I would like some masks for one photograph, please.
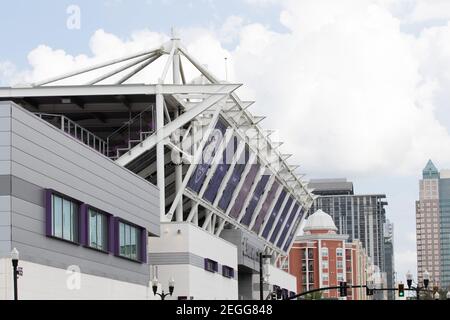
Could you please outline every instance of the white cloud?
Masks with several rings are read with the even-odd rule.
[[[226,44],[235,41],[239,34],[244,22],[244,20],[242,17],[233,15],[233,16],[228,17],[223,24],[219,32],[220,38],[221,38],[221,42]]]
[[[423,22],[433,20],[446,20],[450,18],[450,1],[446,0],[415,0],[413,8],[407,18],[409,22]]]
[[[5,85],[10,81],[11,77],[13,77],[16,72],[16,68],[15,68],[14,64],[8,61],[2,62],[0,60],[0,85]]]
[[[269,116],[263,125],[277,130],[286,143],[284,150],[294,153],[304,170],[334,174],[371,175],[388,173],[407,174],[418,172],[428,158],[437,158],[441,163],[450,164],[450,139],[445,121],[437,113],[446,114],[442,101],[450,101],[450,37],[450,26],[428,29],[416,37],[403,33],[400,28],[402,22],[391,13],[392,0],[317,0],[311,1],[283,0],[280,20],[290,31],[286,33],[278,33],[261,24],[246,24],[240,16],[230,16],[218,30],[195,28],[180,30],[189,51],[221,78],[225,77],[225,57],[229,58],[229,80],[246,84],[240,91],[243,99],[256,99],[255,112]],[[149,48],[168,39],[166,35],[146,30],[132,33],[129,39],[123,39],[99,29],[91,38],[89,55],[73,56],[61,50],[56,50],[43,45],[33,50],[28,57],[32,69],[14,76],[14,82],[31,82],[95,63]],[[152,75],[151,71],[139,73],[139,79],[145,82],[155,82],[158,75]],[[223,43],[237,41],[236,48],[231,52],[223,48]],[[160,59],[155,65],[161,66],[165,59]],[[191,67],[187,72],[195,76]]]
[[[416,39],[401,32],[400,23],[380,1],[286,1],[281,20],[292,33],[282,34],[273,32],[261,25],[249,25],[243,28],[239,45],[233,55],[238,79],[254,89],[257,100],[256,110],[269,116],[267,123],[272,125],[288,143],[286,149],[294,153],[302,164],[310,170],[338,173],[375,174],[390,172],[403,174],[415,172],[422,167],[426,157],[442,156],[443,150],[447,151],[446,161],[450,162],[450,138],[445,127],[438,122],[433,112],[433,98],[437,85],[434,78],[430,79],[423,74],[422,61],[416,53],[418,44]]]

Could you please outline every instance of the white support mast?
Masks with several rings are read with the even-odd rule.
[[[173,58],[172,64],[173,74],[173,84],[177,85],[181,84],[181,77],[180,64],[181,66],[180,55],[178,49],[180,38],[175,28],[172,28],[172,41],[174,53]],[[182,188],[183,184],[182,169],[182,164],[180,160],[180,163],[176,163],[175,172],[175,188],[177,194]],[[178,202],[176,209],[176,222],[183,222],[183,202],[182,200]],[[174,141],[177,146],[180,147],[180,139],[179,135],[176,135],[176,141]],[[179,108],[177,107],[174,118],[178,118],[179,114]],[[178,159],[181,159],[181,155],[178,155]]]

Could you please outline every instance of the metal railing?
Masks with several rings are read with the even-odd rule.
[[[107,149],[106,154],[111,158],[115,160],[138,144],[143,141],[155,132],[155,112],[154,105],[152,105],[145,109],[140,113],[128,121],[121,127],[108,136],[106,140]]]
[[[59,129],[80,141],[99,152],[107,156],[107,145],[106,141],[105,141],[94,134],[63,115],[53,114],[39,113],[35,113],[35,115],[58,128]]]

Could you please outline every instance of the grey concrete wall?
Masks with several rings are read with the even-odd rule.
[[[11,250],[11,200],[9,195],[11,190],[11,180],[9,176],[11,163],[11,150],[10,145],[11,135],[10,130],[11,116],[11,108],[0,108],[0,257],[3,256],[8,255]]]
[[[253,270],[259,273],[259,252],[263,251],[264,247],[263,243],[253,234],[239,229],[224,229],[221,233],[220,237],[232,243],[237,246],[238,252],[238,265],[244,266]]]
[[[22,259],[32,262],[63,268],[73,265],[81,266],[81,272],[141,284],[147,284],[149,280],[149,266],[137,263],[46,237],[45,230],[44,189],[50,188],[105,211],[146,228],[154,235],[159,235],[159,221],[158,192],[157,188],[104,156],[18,106],[12,103],[0,103],[0,139],[5,145],[9,137],[10,145],[0,149],[0,161],[9,162],[9,173],[7,172],[8,164],[0,165],[1,181],[10,181],[9,189],[11,213],[11,246],[19,249]],[[8,185],[0,187],[0,196],[8,196]],[[4,216],[0,221],[6,221]]]
[[[243,272],[239,272],[238,279],[238,295],[240,300],[253,300],[253,274],[251,273]]]

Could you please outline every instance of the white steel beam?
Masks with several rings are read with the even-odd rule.
[[[153,54],[146,55],[142,58],[136,60],[126,64],[123,66],[117,69],[115,69],[105,74],[100,76],[93,80],[87,83],[87,85],[94,85],[113,76],[126,70],[134,66],[151,58],[155,55],[155,53],[151,53]]]
[[[283,248],[283,247],[286,243],[288,239],[291,232],[295,226],[298,228],[301,224],[301,221],[303,221],[304,217],[306,213],[304,214],[299,224],[296,226],[296,223],[303,208],[304,207],[300,206],[292,222],[292,224],[289,228],[289,230],[287,230],[287,234],[283,242],[280,247]],[[299,230],[295,231],[298,232],[298,231]],[[278,238],[277,241],[279,240]]]
[[[230,217],[227,216],[216,207],[210,204],[206,201],[200,198],[192,192],[190,190],[186,189],[185,191],[185,195],[189,198],[197,202],[208,210],[213,211],[216,215],[225,220],[225,223],[229,223],[234,226],[241,228],[241,226],[235,220]],[[265,239],[261,238],[265,245],[270,248],[279,253],[282,254],[282,251],[278,248],[267,241]]]
[[[288,220],[292,212],[295,207],[296,203],[294,200],[291,206],[288,211],[284,221],[283,222],[279,231],[279,232],[274,241],[274,244],[276,244],[281,236],[282,234],[283,229],[285,228]],[[298,212],[300,209],[301,211],[301,206],[300,206],[295,214],[296,217]],[[295,223],[295,220],[293,220],[292,223]]]
[[[62,80],[78,75],[99,69],[132,59],[140,57],[149,54],[160,51],[162,47],[158,47],[150,50],[146,50],[142,52],[121,58],[112,60],[95,65],[84,68],[77,70],[55,77],[41,81],[36,82],[32,85],[35,87],[41,86]]]
[[[256,187],[262,178],[263,175],[266,169],[263,165],[258,171],[253,183],[250,189],[244,202],[243,208],[242,209],[237,219],[238,222],[242,222],[241,221],[244,216],[246,212],[246,208],[247,208],[253,196]],[[255,214],[255,211],[252,213]]]
[[[226,98],[226,95],[211,95],[210,97],[201,103],[196,107],[186,112],[181,115],[176,119],[165,126],[162,131],[164,131],[159,135],[153,135],[149,137],[140,144],[135,147],[121,157],[116,162],[121,165],[124,166],[138,157],[144,152],[152,148],[160,141],[168,137],[176,130],[180,128],[206,110],[217,104],[217,103]]]
[[[165,164],[163,128],[164,126],[164,97],[160,92],[156,96],[156,134],[158,138],[158,141],[156,145],[157,161],[157,185],[159,189],[159,193],[160,199],[159,198],[160,210],[160,221],[162,222],[171,221],[166,219],[165,210]],[[160,87],[158,85],[158,90]]]
[[[102,85],[88,86],[84,85],[74,86],[56,86],[28,87],[0,88],[0,98],[15,98],[38,97],[48,97],[87,96],[110,95],[114,96],[123,95],[153,95],[157,94],[156,85],[136,84],[127,84],[125,85]],[[176,85],[166,84],[161,87],[161,93],[165,95],[182,94],[194,94],[198,93],[216,95],[227,95],[241,86],[240,84],[214,84],[198,85],[194,84],[186,85]]]
[[[116,82],[116,84],[122,84],[137,74],[149,65],[158,59],[162,55],[157,55],[147,60],[149,61],[144,62],[133,70],[128,73],[129,74],[124,75],[121,79]]]
[[[199,193],[199,197],[202,198],[207,189],[209,183],[214,174],[226,148],[231,139],[233,135],[233,131],[231,130],[227,130],[225,135],[217,149],[215,156],[211,163],[210,168],[203,184],[202,188],[201,188]]]
[[[277,203],[280,196],[284,189],[282,184],[280,182],[280,186],[279,186],[275,196],[275,198],[269,208],[268,212],[264,221],[261,225],[261,229],[259,229],[259,231],[258,235],[261,237],[272,213],[274,208]]]
[[[263,204],[264,204],[271,189],[274,184],[275,182],[276,184],[276,177],[275,175],[271,175],[270,179],[268,181],[266,186],[265,191],[261,197],[259,202],[256,208],[255,207],[255,212],[249,225],[249,229],[252,230],[252,229],[261,209]],[[269,213],[266,213],[266,217],[267,215]]]
[[[226,211],[226,215],[229,216],[229,214],[242,187],[244,183],[246,177],[250,170],[252,165],[257,163],[256,162],[256,154],[251,154],[250,157],[249,161],[245,164],[245,168],[242,173],[241,178],[239,182],[234,191],[228,207]]]
[[[290,195],[288,192],[287,194],[274,221],[267,237],[268,242],[269,241],[279,220],[290,197]]]
[[[237,146],[236,152],[231,161],[230,166],[218,190],[216,198],[214,201],[214,207],[217,207],[220,200],[223,195],[223,193],[231,177],[237,163],[237,162],[241,156],[242,152],[245,152],[245,143],[242,141],[240,141],[238,147]]]
[[[178,204],[178,202],[182,200],[183,193],[192,174],[194,170],[202,155],[204,146],[206,144],[208,137],[207,135],[204,135],[199,147],[196,151],[194,155],[194,161],[190,166],[186,174],[181,187],[176,196],[167,215],[167,216],[170,221]],[[218,119],[222,107],[218,106],[216,112],[213,119],[210,124],[209,130],[213,130],[212,129]]]
[[[219,225],[215,233],[216,236],[219,237],[224,228],[226,221],[227,220],[225,220],[222,218],[221,218],[222,220]]]

